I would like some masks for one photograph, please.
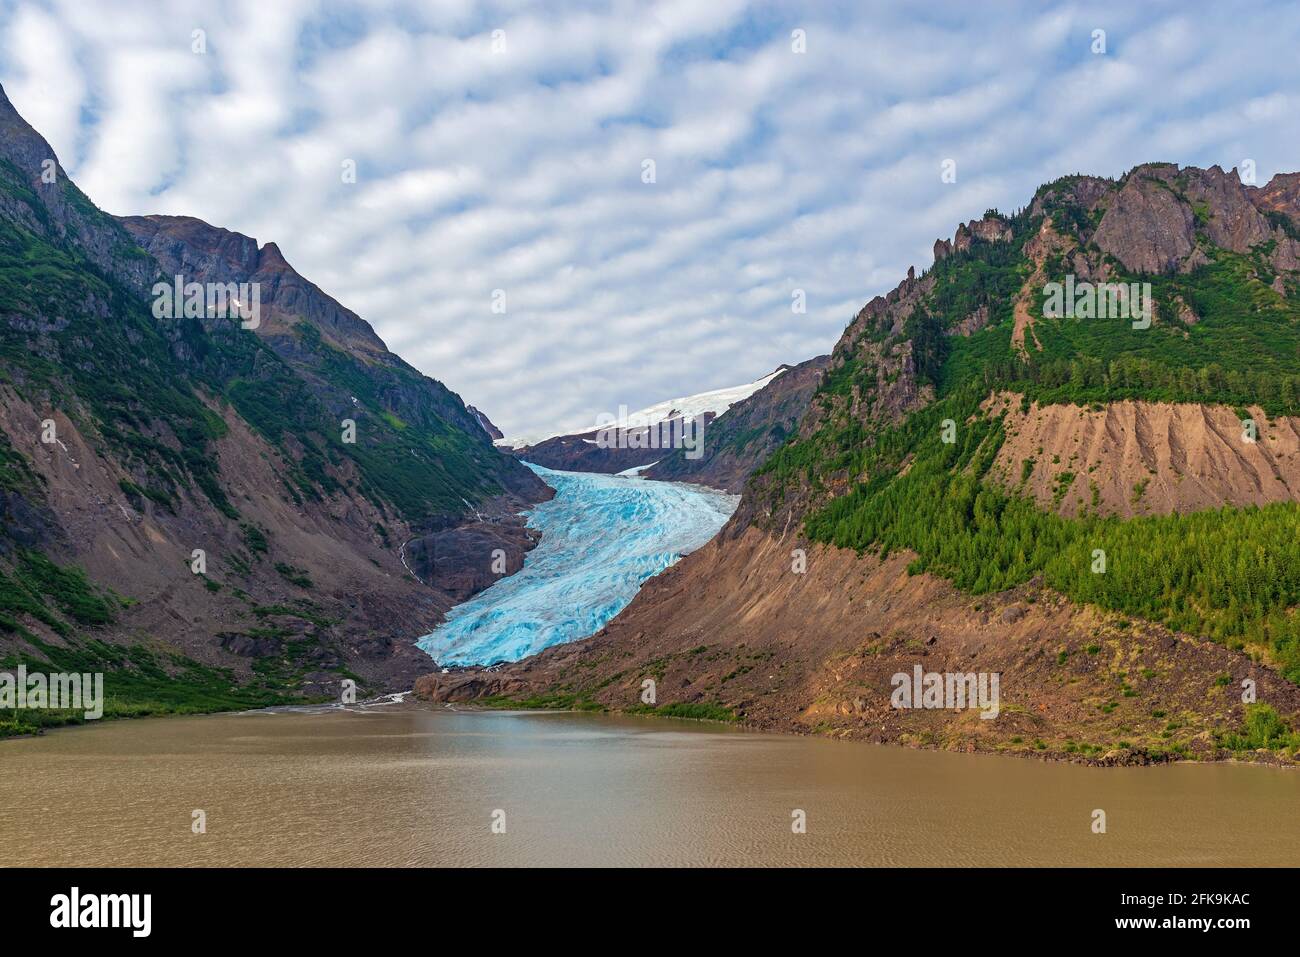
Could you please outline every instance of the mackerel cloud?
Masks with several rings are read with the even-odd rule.
[[[590,421],[602,412],[738,383],[830,349],[857,307],[896,284],[909,266],[928,267],[933,240],[993,206],[1009,212],[1027,203],[1036,185],[1074,171],[1113,176],[1147,160],[1230,167],[1253,158],[1260,181],[1297,165],[1300,8],[1257,2],[1246,19],[1218,6],[1178,3],[1000,4],[803,6],[723,0],[650,3],[519,3],[121,2],[108,17],[97,4],[0,1],[0,78],[17,108],[50,140],[72,177],[108,212],[186,214],[278,244],[298,270],[372,323],[392,349],[484,410],[510,434]],[[807,314],[791,312],[793,290],[805,290]],[[956,160],[957,182],[941,182],[943,160]],[[205,31],[207,54],[192,53],[193,31]],[[506,291],[506,314],[491,312],[495,289]],[[1106,30],[1106,53],[1092,53],[1094,30]],[[342,163],[355,161],[358,181],[343,183]],[[792,31],[805,31],[806,53],[792,51]],[[644,160],[654,160],[656,183],[642,182]]]

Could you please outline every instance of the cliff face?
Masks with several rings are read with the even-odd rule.
[[[337,422],[351,416],[363,432],[379,432],[382,439],[396,441],[410,428],[425,430],[434,437],[455,432],[455,453],[440,455],[434,469],[445,469],[449,495],[409,500],[408,518],[439,524],[446,515],[464,512],[449,493],[457,492],[470,501],[502,491],[533,501],[550,496],[544,486],[531,472],[495,449],[480,417],[442,384],[424,376],[390,352],[368,324],[294,271],[273,242],[259,248],[255,240],[187,217],[127,217],[118,221],[158,263],[164,281],[176,275],[198,283],[256,283],[260,290],[260,320],[253,332],[310,387],[311,397]],[[388,465],[373,464],[371,481],[389,482]],[[378,417],[366,424],[365,415]],[[368,463],[357,462],[364,472]]]
[[[653,464],[671,453],[673,421],[668,421],[657,426],[614,430],[602,439],[600,430],[552,437],[517,450],[515,454],[522,460],[554,470],[591,472],[613,474]],[[707,413],[702,420],[707,425],[715,416]]]
[[[812,380],[806,368],[791,385],[783,385],[791,368],[784,365],[754,382],[671,399],[636,411],[623,413],[625,418],[588,431],[551,437],[516,449],[516,455],[530,462],[555,470],[615,473],[662,464],[662,477],[710,483],[702,471],[724,447],[729,453],[710,473],[718,483],[740,481],[781,440],[768,434],[771,429],[783,436],[802,412],[798,402],[806,402]],[[742,418],[728,413],[744,406],[743,427],[735,426]],[[699,457],[687,459],[687,450]]]
[[[101,212],[67,179],[49,147],[0,93],[0,448],[3,529],[0,535],[0,658],[48,665],[71,661],[108,671],[107,688],[220,705],[232,694],[264,698],[303,693],[335,694],[345,676],[371,688],[402,687],[429,661],[410,645],[457,600],[488,583],[493,548],[503,547],[515,567],[531,542],[515,512],[551,493],[529,470],[493,447],[490,435],[456,395],[392,355],[368,324],[293,270],[277,247],[185,217],[135,217],[118,220]],[[220,310],[157,310],[154,286],[180,275],[185,283],[257,283],[261,313],[255,328]]]
[[[753,471],[792,434],[807,410],[810,401],[830,360],[830,356],[820,356],[788,369],[757,392],[732,406],[705,427],[702,455],[690,459],[684,449],[674,450],[643,474],[650,479],[693,482],[735,493],[741,492]]]
[[[1300,719],[1300,637],[1290,615],[1300,601],[1299,462],[1292,433],[1300,407],[1300,214],[1296,173],[1279,176],[1262,188],[1243,186],[1234,173],[1149,163],[1116,180],[1074,175],[1040,188],[1026,209],[1009,216],[991,211],[935,245],[935,266],[867,304],[845,329],[794,436],[757,469],[728,528],[711,543],[647,584],[632,604],[599,634],[491,674],[426,675],[417,690],[434,700],[546,696],[619,710],[639,710],[643,679],[656,681],[659,713],[731,715],[759,726],[964,750],[994,750],[1106,763],[1235,756],[1289,762]],[[893,675],[923,671],[1000,674],[1004,708],[995,721],[963,709],[898,709],[891,704]],[[1118,314],[1097,310],[1098,283],[1123,283],[1138,291]],[[1045,308],[1051,285],[1068,283],[1080,296],[1066,316]],[[1259,690],[1257,702],[1241,695],[1247,679]]]

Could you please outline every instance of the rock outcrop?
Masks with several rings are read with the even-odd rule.
[[[705,428],[702,455],[691,459],[683,448],[675,450],[644,474],[651,479],[693,482],[735,493],[741,492],[750,475],[794,432],[803,416],[830,360],[830,356],[819,356],[789,368],[757,392],[732,406]]]

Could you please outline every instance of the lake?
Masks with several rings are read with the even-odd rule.
[[[762,865],[1207,865],[1300,865],[1300,772],[1265,767],[1221,765],[1101,769],[996,756],[946,753],[760,733],[692,722],[579,714],[463,712],[398,703],[343,709],[309,709],[109,722],[0,743],[0,839],[8,865],[320,865]],[[193,811],[206,813],[206,834],[192,833]],[[1095,809],[1106,812],[1106,834],[1092,833]],[[796,810],[803,812],[807,833],[791,832]]]

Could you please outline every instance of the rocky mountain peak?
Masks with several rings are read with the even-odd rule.
[[[1249,187],[1251,198],[1260,209],[1266,212],[1274,212],[1284,214],[1300,222],[1300,173],[1281,173],[1274,176],[1272,180],[1263,188]]]
[[[1000,242],[1010,240],[1012,233],[1009,222],[995,212],[989,211],[981,219],[959,224],[952,241],[940,239],[934,243],[934,255],[936,262],[953,253],[969,250],[974,242]]]
[[[370,324],[300,275],[288,262],[274,241],[260,247],[254,238],[209,224],[194,217],[152,215],[123,217],[118,220],[136,242],[157,260],[164,276],[182,275],[189,281],[222,283],[255,282],[260,286],[262,320],[257,332],[269,338],[291,334],[295,324],[304,319],[312,323],[335,344],[374,357],[386,357],[387,348]]]
[[[1264,190],[1242,184],[1238,170],[1212,166],[1206,169],[1161,162],[1137,165],[1117,181],[1093,176],[1066,176],[1037,190],[1029,214],[1052,217],[1057,229],[1072,237],[1083,251],[1092,246],[1136,274],[1187,273],[1208,262],[1208,251],[1213,247],[1244,254],[1274,239],[1273,263],[1279,270],[1293,270],[1297,251],[1290,231],[1269,217],[1275,213],[1295,214],[1298,189],[1294,180],[1284,176]],[[1080,263],[1086,273],[1102,268],[1102,262]]]
[[[23,119],[7,96],[2,86],[0,86],[0,157],[12,163],[22,171],[25,181],[35,186],[41,182],[42,163],[52,159],[57,165],[58,159],[49,143]]]

